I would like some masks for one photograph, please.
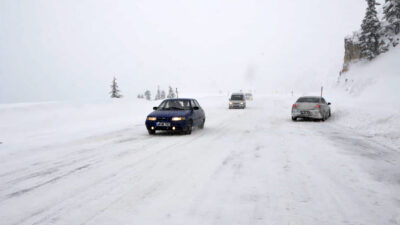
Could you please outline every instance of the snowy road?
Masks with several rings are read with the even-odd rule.
[[[400,150],[389,147],[337,125],[335,115],[326,122],[291,122],[289,115],[291,99],[279,97],[263,97],[251,102],[247,110],[228,110],[225,97],[199,99],[206,110],[207,120],[205,130],[195,130],[190,136],[178,135],[163,135],[149,136],[144,128],[144,117],[134,118],[118,129],[108,130],[104,128],[102,134],[94,133],[84,138],[67,138],[65,142],[57,141],[37,145],[20,144],[17,151],[4,140],[0,147],[0,224],[8,225],[43,224],[86,224],[90,225],[109,224],[130,224],[135,225],[154,224],[188,225],[203,224],[230,225],[235,224],[308,225],[335,224],[373,225],[400,224]]]

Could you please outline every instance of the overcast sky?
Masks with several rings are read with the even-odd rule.
[[[343,37],[360,28],[366,5],[364,0],[214,0],[73,0],[0,0],[0,102],[16,102],[107,98],[112,77],[116,76],[123,94],[128,97],[135,96],[146,89],[155,90],[158,84],[165,89],[170,85],[177,87],[184,93],[197,93],[245,89],[254,89],[258,92],[283,91],[294,89],[310,89],[327,82],[328,76],[335,80],[341,65],[344,52]]]

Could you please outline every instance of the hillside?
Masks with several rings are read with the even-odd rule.
[[[400,94],[399,90],[400,84],[400,69],[399,65],[400,53],[400,48],[396,47],[386,53],[381,55],[372,61],[362,61],[352,64],[350,70],[339,77],[339,86],[337,94],[343,105],[335,114],[341,118],[339,122],[351,128],[356,132],[364,134],[371,138],[388,139],[398,148],[400,147],[400,129],[399,131],[400,123],[398,119],[400,116]]]

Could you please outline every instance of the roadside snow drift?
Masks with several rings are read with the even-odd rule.
[[[339,124],[352,128],[357,133],[373,138],[377,138],[382,142],[389,143],[400,150],[400,68],[399,64],[400,60],[400,49],[398,46],[387,53],[383,54],[371,62],[361,62],[354,64],[350,67],[350,71],[341,76],[339,82],[339,90],[335,90],[335,98],[338,108],[336,111],[336,116],[340,117]],[[346,93],[341,92],[345,89]]]

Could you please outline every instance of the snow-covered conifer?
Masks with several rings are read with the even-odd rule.
[[[167,96],[167,98],[175,98],[175,93],[172,87],[170,85],[169,87],[169,92]]]
[[[120,93],[120,91],[118,85],[116,81],[116,78],[114,77],[112,82],[110,94],[111,94],[111,98],[120,98],[123,96]]]
[[[151,92],[148,90],[146,90],[144,94],[146,99],[147,100],[151,100]]]
[[[166,94],[164,90],[162,90],[160,95],[160,99],[165,99],[166,98]]]
[[[385,0],[385,4],[383,8],[384,15],[384,19],[388,22],[388,27],[390,31],[394,34],[399,34],[400,32],[400,0]]]
[[[380,28],[381,28],[380,22],[377,16],[376,5],[376,0],[367,0],[368,6],[365,17],[363,20],[361,27],[360,43],[361,53],[361,57],[371,60],[376,57],[379,53]]]
[[[157,92],[155,98],[155,100],[160,100],[161,98],[161,92],[159,87],[158,85]]]

